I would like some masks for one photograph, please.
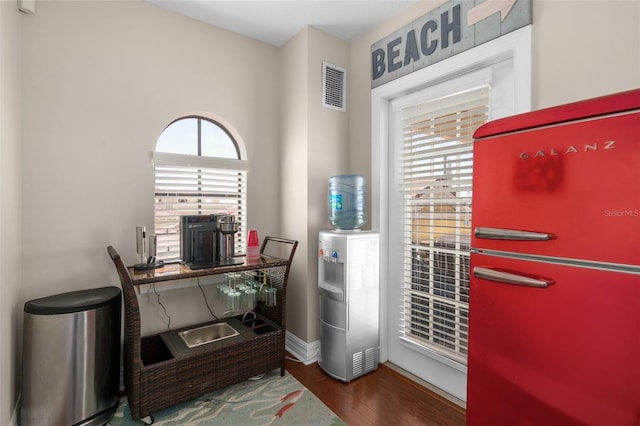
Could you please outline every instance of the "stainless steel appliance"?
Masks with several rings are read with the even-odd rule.
[[[239,223],[235,221],[234,217],[231,215],[222,215],[217,218],[218,246],[218,260],[222,263],[227,263],[232,260],[235,254],[234,239],[235,241],[235,234],[238,230]]]
[[[147,235],[145,226],[140,226],[136,228],[136,243],[137,261],[133,268],[136,270],[149,270],[158,268],[164,266],[164,261],[156,259],[156,253],[157,235]]]
[[[366,231],[321,231],[319,235],[319,251],[318,264],[320,300],[320,367],[331,376],[346,382],[376,369],[379,362],[379,237],[377,233]]]
[[[20,418],[22,426],[103,425],[112,417],[119,404],[121,313],[121,293],[119,287],[105,287],[95,289],[75,291],[28,301],[24,306],[23,370]]]
[[[640,89],[494,121],[479,128],[475,133],[472,236],[467,413],[467,425],[640,425],[640,261]]]

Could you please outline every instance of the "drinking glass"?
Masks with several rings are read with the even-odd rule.
[[[240,310],[240,301],[241,293],[234,290],[230,290],[232,291],[227,292],[225,298],[225,307],[227,311],[236,311]]]
[[[265,302],[266,306],[273,307],[277,305],[277,289],[271,287],[265,290]]]
[[[245,301],[246,305],[245,306],[247,311],[254,309],[257,305],[258,298],[257,295],[257,290],[256,290],[252,288],[247,288],[244,293],[245,295]]]
[[[219,297],[220,296],[222,296],[227,293],[230,289],[230,287],[226,284],[218,284],[217,288]]]

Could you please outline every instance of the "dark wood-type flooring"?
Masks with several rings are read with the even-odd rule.
[[[286,370],[314,394],[349,426],[390,425],[398,426],[405,425],[432,425],[465,426],[465,410],[457,405],[402,375],[382,363],[377,370],[345,383],[328,376],[316,363],[306,366],[304,364],[286,359]]]

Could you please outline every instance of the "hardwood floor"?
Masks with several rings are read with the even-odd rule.
[[[334,379],[326,374],[316,363],[306,366],[304,364],[286,359],[286,370],[318,397],[335,413],[350,426],[395,425],[432,425],[465,426],[465,410],[437,394],[402,375],[386,365],[381,364],[376,371],[364,375],[348,383]]]

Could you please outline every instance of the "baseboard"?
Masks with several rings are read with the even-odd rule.
[[[309,343],[304,341],[288,331],[286,331],[285,340],[285,347],[288,352],[293,355],[299,360],[306,365],[312,364],[319,359],[320,347],[320,342],[319,340]]]
[[[464,409],[466,409],[466,402],[435,386],[428,382],[418,377],[396,365],[392,363],[387,361],[384,365],[390,369],[404,376],[422,386],[426,388],[445,399],[455,404]]]

